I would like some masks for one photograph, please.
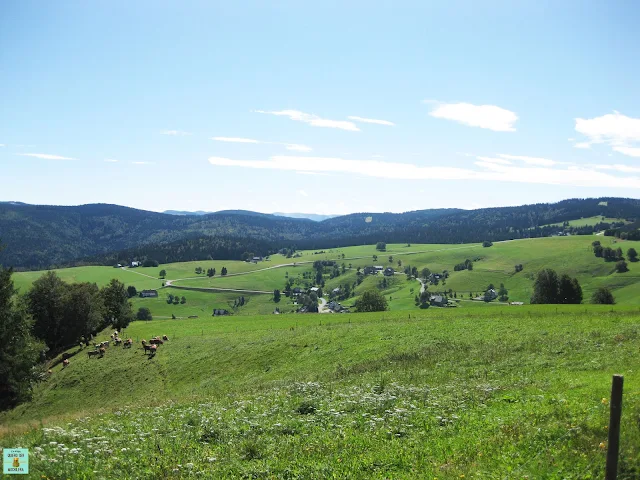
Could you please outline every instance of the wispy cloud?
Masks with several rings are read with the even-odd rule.
[[[309,197],[308,196],[307,192],[301,189],[297,191],[298,194],[305,197]]]
[[[4,144],[0,144],[0,147],[4,147],[7,145]]]
[[[262,141],[254,139],[249,138],[237,137],[212,137],[211,139],[216,141],[232,143],[259,144],[263,144],[280,145],[285,146],[286,149],[292,151],[307,152],[312,151],[312,148],[305,145],[283,142]]]
[[[238,137],[212,137],[212,140],[223,142],[234,143],[245,143],[254,144],[263,143],[259,141],[254,139]]]
[[[365,118],[357,116],[348,116],[347,118],[354,121],[359,122],[365,123],[382,125],[389,126],[395,126],[395,123],[385,120],[375,119]]]
[[[346,160],[342,158],[328,157],[274,156],[265,161],[240,160],[218,157],[209,157],[209,163],[216,166],[236,167],[287,171],[350,174],[388,179],[417,180],[460,180],[493,181],[589,187],[640,188],[640,176],[616,176],[592,167],[580,167],[573,165],[552,168],[548,166],[525,166],[478,159],[474,164],[476,169],[467,168],[432,166],[423,166],[410,163],[400,163],[371,160]],[[512,155],[515,160],[521,161],[539,158]],[[495,156],[499,160],[505,158]]]
[[[106,159],[104,160],[105,162],[114,163],[119,162],[119,160],[115,159]]]
[[[75,158],[49,154],[37,153],[22,153],[17,155],[37,158],[41,159],[52,160],[76,160]]]
[[[617,147],[613,147],[613,150],[619,153],[621,153],[628,156],[636,157],[640,157],[640,147],[633,147],[615,146]]]
[[[361,131],[352,121],[324,119],[314,114],[311,114],[295,110],[270,111],[256,110],[253,111],[257,113],[268,114],[278,116],[284,116],[289,118],[292,120],[306,123],[312,126],[319,127],[340,129],[350,131]]]
[[[575,130],[586,137],[589,141],[576,143],[574,146],[578,148],[587,148],[594,144],[605,144],[611,146],[614,151],[626,155],[635,157],[640,156],[640,148],[634,145],[640,142],[640,118],[629,117],[618,112],[614,111],[613,113],[589,119],[576,118]]]
[[[513,112],[494,105],[475,105],[467,103],[436,103],[434,107],[429,114],[436,118],[451,120],[469,126],[476,127],[498,131],[512,132],[516,130],[514,124],[518,120],[518,116]],[[433,104],[433,101],[426,101],[424,103]]]
[[[191,134],[193,133],[184,131],[176,130],[165,130],[161,132],[162,135],[179,136],[186,136],[193,135]]]
[[[538,157],[522,156],[503,154],[498,154],[498,157],[509,160],[520,161],[530,165],[545,166],[552,166],[561,163],[554,160]]]
[[[594,165],[593,167],[600,170],[611,170],[618,171],[626,173],[640,173],[640,167],[631,166],[619,164],[615,164],[613,165]]]
[[[155,162],[143,161],[133,161],[132,164],[137,165],[151,165],[155,164]]]

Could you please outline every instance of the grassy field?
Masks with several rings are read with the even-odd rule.
[[[598,216],[594,216],[592,217],[587,217],[579,219],[571,220],[568,222],[570,227],[576,227],[591,226],[595,225],[599,223],[609,223],[620,222],[627,223],[625,219],[621,218],[614,218]],[[549,224],[544,226],[562,226],[564,222],[559,222],[557,223]]]
[[[606,246],[621,247],[625,253],[632,246],[640,251],[640,242],[618,241],[611,237],[595,236],[569,236],[498,242],[488,249],[476,244],[454,245],[419,245],[393,244],[387,246],[387,252],[377,252],[374,245],[347,247],[327,250],[319,255],[309,251],[300,252],[298,257],[287,259],[279,255],[272,256],[270,260],[256,264],[234,261],[189,262],[163,265],[157,268],[116,269],[109,267],[82,267],[56,270],[62,278],[69,281],[92,281],[104,286],[112,277],[139,288],[161,288],[162,280],[155,278],[161,269],[167,270],[167,280],[171,280],[176,286],[249,290],[271,292],[275,289],[283,290],[288,276],[297,280],[297,285],[304,286],[303,272],[312,272],[311,262],[328,258],[346,266],[347,272],[333,279],[325,276],[325,294],[338,286],[356,283],[356,268],[371,265],[391,266],[402,272],[405,266],[427,267],[434,272],[450,271],[450,276],[445,283],[429,287],[429,292],[453,291],[461,300],[457,305],[461,309],[495,306],[469,301],[469,294],[481,294],[491,282],[497,287],[503,282],[509,292],[509,301],[530,302],[534,276],[540,269],[551,267],[560,273],[567,273],[578,278],[584,292],[584,303],[588,302],[592,293],[601,285],[611,288],[618,304],[640,306],[640,263],[628,263],[629,271],[622,274],[614,273],[614,265],[594,256],[590,245],[596,239]],[[227,308],[238,296],[247,294],[238,292],[198,292],[162,289],[158,300],[133,299],[134,308],[148,305],[155,316],[169,316],[209,315],[214,308]],[[383,290],[392,311],[417,310],[413,300],[421,287],[417,281],[407,281],[405,275],[396,275],[391,286]],[[275,305],[267,294],[255,297],[244,307],[239,309],[236,314],[266,314],[272,312]],[[16,285],[24,292],[43,272],[19,272],[14,275]],[[356,296],[341,302],[350,306],[364,290],[377,285],[383,276],[366,278],[355,290]],[[167,305],[165,300],[167,293],[188,297],[187,305]],[[206,268],[216,267],[216,275],[212,278],[194,273],[196,265]],[[454,271],[454,266],[468,259],[475,261],[473,270]],[[280,305],[282,311],[289,311],[293,306],[288,301]],[[229,275],[223,278],[220,274],[223,265],[227,267]],[[523,264],[523,271],[515,273],[515,264]]]
[[[639,478],[640,455],[640,314],[629,307],[526,306],[515,309],[436,310],[371,314],[210,318],[134,322],[124,334],[137,340],[133,350],[111,347],[103,359],[90,359],[80,351],[66,369],[56,366],[51,377],[36,388],[34,401],[0,416],[3,429],[0,445],[31,449],[30,467],[34,478],[181,478],[202,475],[206,478],[479,478],[582,479],[603,477],[611,374],[625,374],[620,479]],[[171,338],[150,360],[139,349],[139,339],[164,334]]]

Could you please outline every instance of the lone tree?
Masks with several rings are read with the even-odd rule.
[[[131,305],[128,301],[128,296],[124,284],[116,279],[112,279],[108,286],[104,287],[101,291],[102,296],[104,300],[105,312],[105,320],[113,325],[116,329],[120,330],[127,327],[133,318],[133,314]]]
[[[628,267],[627,263],[623,260],[621,260],[617,262],[615,268],[617,273],[623,273],[628,271]]]
[[[208,277],[212,277],[214,276],[216,272],[215,268],[209,268],[207,271],[207,275]]]
[[[384,242],[377,242],[376,246],[376,250],[383,252],[386,251],[386,243]]]
[[[137,296],[137,290],[135,286],[130,285],[130,286],[127,287],[127,291],[129,298],[131,298]]]
[[[273,298],[274,302],[278,303],[280,301],[281,297],[281,295],[280,290],[276,289],[273,292]]]
[[[591,298],[591,304],[614,304],[615,302],[612,292],[606,287],[599,287],[593,294]]]
[[[159,276],[162,278],[165,278],[166,276],[166,269],[165,271],[164,269],[159,272]]]
[[[221,274],[222,276],[226,276],[227,274],[227,269],[226,267],[222,267]]]
[[[508,301],[508,291],[505,287],[503,283],[502,284],[501,282],[500,287],[498,294],[499,295],[499,299],[501,302],[505,302]]]
[[[356,300],[355,305],[356,311],[361,312],[373,312],[386,311],[388,307],[387,300],[379,291],[375,289],[371,289],[364,292],[360,299]]]
[[[140,307],[137,312],[136,315],[136,319],[138,320],[145,321],[152,320],[152,316],[149,308],[145,307]]]
[[[186,297],[182,296],[180,302],[181,304],[185,304],[187,300],[186,301]]]
[[[629,248],[629,249],[627,252],[627,256],[630,262],[634,262],[638,261],[638,256],[637,251],[633,248]]]

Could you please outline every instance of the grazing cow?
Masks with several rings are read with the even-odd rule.
[[[147,343],[147,342],[144,338],[143,340],[142,338],[141,343],[143,346],[144,347]]]
[[[131,338],[130,338],[123,342],[123,348],[129,348],[132,346],[132,342],[133,343]]]
[[[167,335],[163,335],[162,338],[164,341],[168,341],[168,337]]]
[[[63,362],[63,368],[66,368],[70,363],[68,359],[64,359]]]
[[[123,343],[122,339],[118,338],[117,337],[114,341],[114,344],[117,346]]]
[[[110,343],[110,341],[105,341],[101,343],[101,347],[105,347],[103,348],[109,347]]]
[[[116,337],[114,336],[116,335],[112,334],[110,336],[112,340]]]
[[[104,347],[102,347],[99,349],[100,357],[104,356],[104,355],[106,351]]]
[[[53,371],[52,373],[52,370],[48,369],[50,370],[47,371],[48,375],[52,375]]]
[[[157,347],[156,345],[144,345],[143,347],[145,352],[149,351],[148,352],[152,353],[156,351]]]
[[[101,354],[102,353],[98,350],[93,350],[95,351],[88,351],[88,357],[91,358],[93,356],[97,356]]]
[[[152,344],[160,345],[164,343],[161,339],[156,337],[150,340],[149,343]]]

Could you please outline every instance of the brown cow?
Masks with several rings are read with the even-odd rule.
[[[101,352],[97,350],[93,350],[95,351],[88,351],[88,357],[91,358],[92,356],[96,356],[100,355]]]

